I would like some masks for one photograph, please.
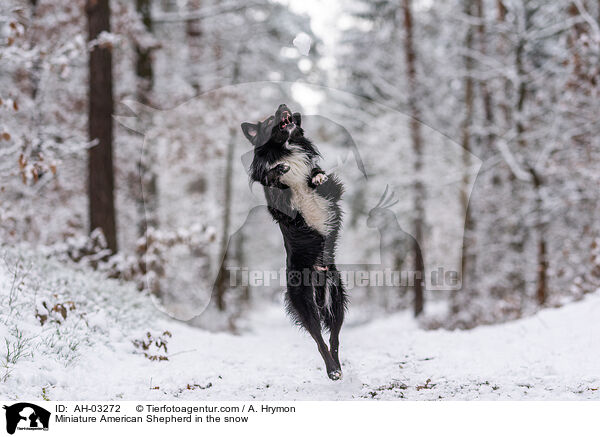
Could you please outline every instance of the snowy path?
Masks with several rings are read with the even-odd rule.
[[[466,332],[422,331],[416,328],[410,318],[400,315],[362,326],[346,327],[343,331],[341,355],[345,378],[339,382],[328,381],[314,343],[307,335],[301,334],[285,319],[282,309],[274,306],[260,315],[260,326],[252,333],[241,336],[207,333],[173,321],[160,322],[160,329],[168,329],[173,335],[168,341],[169,361],[156,362],[133,353],[130,341],[95,348],[96,353],[87,355],[63,372],[48,368],[48,375],[53,381],[47,393],[50,399],[166,399],[211,400],[254,399],[279,400],[395,399],[426,400],[449,399],[459,400],[528,399],[600,399],[600,295],[563,308],[546,310],[534,317],[508,324],[481,328]]]

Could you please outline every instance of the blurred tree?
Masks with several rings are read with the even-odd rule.
[[[117,237],[115,213],[113,158],[112,150],[113,126],[112,43],[109,38],[110,26],[110,13],[109,0],[87,0],[86,11],[88,22],[88,40],[90,44],[89,65],[89,138],[93,143],[88,152],[88,187],[90,231],[100,228],[103,232],[109,249],[113,252],[117,252]]]
[[[425,189],[421,179],[423,168],[423,145],[421,133],[421,116],[417,98],[417,91],[418,85],[416,69],[416,54],[413,36],[413,17],[411,9],[411,0],[403,0],[404,25],[405,29],[404,46],[408,87],[409,94],[408,98],[409,114],[411,118],[410,124],[411,138],[414,155],[414,167],[415,179],[413,193],[414,254],[418,254],[420,249],[418,242],[423,241],[423,229],[425,220],[424,215]],[[425,279],[424,274],[423,255],[415,257],[415,270],[416,276],[414,287],[415,294],[414,303],[414,313],[416,317],[422,313],[424,305],[424,296],[423,292]]]

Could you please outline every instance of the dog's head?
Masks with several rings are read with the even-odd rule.
[[[276,111],[275,114],[270,116],[263,120],[256,123],[250,123],[246,122],[241,124],[242,131],[246,137],[255,147],[264,145],[268,143],[274,147],[281,146],[293,136],[302,136],[303,132],[301,128],[301,115],[299,112],[293,113],[285,104],[281,104]]]

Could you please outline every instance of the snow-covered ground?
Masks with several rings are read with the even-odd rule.
[[[344,379],[337,382],[327,380],[320,357],[312,340],[288,322],[281,307],[276,304],[254,312],[247,324],[253,328],[242,335],[207,332],[170,319],[155,309],[150,300],[130,287],[73,266],[67,267],[39,256],[28,256],[18,264],[14,250],[7,250],[0,262],[0,336],[5,339],[0,346],[0,398],[65,400],[140,399],[229,400],[245,399],[296,400],[404,399],[417,400],[600,399],[600,296],[596,294],[562,308],[543,310],[534,317],[506,324],[456,332],[420,330],[409,315],[400,314],[363,325],[348,323],[342,331],[341,350]],[[167,351],[153,344],[146,350],[133,344],[134,340],[147,341],[148,331],[154,339],[163,338]],[[144,356],[144,352],[150,357],[169,358],[152,360]]]

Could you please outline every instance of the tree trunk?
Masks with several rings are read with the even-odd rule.
[[[504,90],[498,97],[498,105],[504,115],[507,125],[511,123],[512,117],[512,113],[511,108],[506,99],[510,94],[510,81],[506,78],[504,78]],[[509,35],[506,34],[506,30],[504,29],[500,32],[498,32],[498,43],[497,48],[498,56],[508,55],[510,49],[511,43]],[[503,0],[497,0],[497,21],[500,23],[505,23],[507,10],[503,3]]]
[[[525,41],[519,39],[516,49],[516,56],[515,60],[516,64],[518,79],[518,88],[516,114],[516,129],[518,142],[521,148],[525,149],[527,145],[524,135],[526,128],[523,120],[524,118],[523,113],[528,91],[527,84],[527,74],[524,68],[523,61],[525,45]]]
[[[498,20],[498,21],[502,22],[506,19],[505,18],[507,12],[506,7],[503,2],[503,0],[497,0]]]
[[[108,247],[113,252],[117,252],[117,240],[114,195],[114,181],[112,147],[113,127],[112,119],[113,107],[112,78],[112,57],[110,44],[96,45],[90,49],[89,64],[89,139],[96,143],[88,151],[88,184],[90,231],[101,228],[106,239]],[[110,32],[110,13],[109,0],[87,0],[86,9],[88,24],[88,41],[93,41],[103,32]]]
[[[236,130],[230,129],[230,140],[227,147],[225,181],[223,222],[223,226],[221,252],[221,267],[217,278],[216,291],[216,299],[217,307],[220,311],[224,311],[226,306],[224,298],[227,288],[228,276],[225,269],[230,255],[228,249],[230,229],[232,197],[233,173],[233,160],[236,135]]]
[[[225,310],[225,302],[224,297],[227,290],[227,277],[225,268],[229,259],[228,247],[230,228],[233,193],[233,164],[235,144],[237,136],[237,130],[232,128],[230,131],[230,139],[227,147],[226,162],[224,199],[223,228],[221,254],[220,259],[222,260],[215,288],[216,292],[217,308],[221,311]],[[239,67],[239,62],[236,62],[233,67],[233,73],[232,78],[234,84],[237,80],[240,72]],[[238,46],[236,59],[238,59],[241,52],[241,45]]]
[[[411,8],[411,0],[403,0],[403,7],[405,31],[404,47],[407,70],[408,92],[408,105],[411,118],[410,123],[410,128],[413,151],[415,156],[414,167],[415,178],[413,207],[414,211],[414,238],[415,272],[418,276],[415,281],[414,315],[417,316],[422,313],[424,306],[424,284],[425,278],[421,252],[419,245],[423,239],[424,213],[424,206],[425,192],[422,180],[423,155],[420,125],[420,113],[417,101],[416,54],[414,47],[413,24],[413,18]]]
[[[237,266],[242,268],[246,266],[245,245],[245,229],[240,229],[237,235],[235,243],[235,259]],[[241,289],[241,298],[242,302],[246,303],[250,303],[250,285],[240,285]]]
[[[137,198],[139,222],[137,231],[141,237],[145,236],[148,227],[156,228],[158,224],[157,215],[158,204],[157,183],[157,175],[152,166],[156,160],[154,151],[149,144],[145,143],[138,164],[138,172],[140,180],[140,191]],[[153,56],[151,47],[143,47],[136,43],[135,51],[136,55],[137,100],[145,105],[151,105],[154,80]],[[140,14],[144,27],[149,32],[153,31],[151,11],[152,0],[136,0],[136,10]],[[144,131],[148,126],[140,126],[140,131]],[[140,119],[141,124],[146,120]]]
[[[542,182],[538,173],[532,168],[529,169],[530,173],[532,176],[536,198],[536,222],[535,227],[538,235],[537,254],[537,280],[536,297],[539,305],[544,305],[546,302],[548,293],[547,290],[547,272],[548,268],[547,251],[547,246],[545,237],[546,227],[543,215],[543,203],[541,195],[541,190]]]
[[[138,78],[137,89],[137,93],[139,101],[147,106],[150,102],[150,94],[152,90],[154,77],[152,59],[152,48],[148,47],[143,47],[136,43],[135,52],[136,50],[136,74]],[[152,21],[151,10],[152,0],[136,0],[136,10],[141,17],[143,25],[148,32],[152,32]]]
[[[465,102],[465,113],[461,129],[461,135],[463,166],[463,174],[460,195],[460,203],[464,213],[465,221],[461,262],[462,290],[458,292],[466,293],[465,287],[467,275],[467,270],[474,261],[475,255],[471,247],[471,242],[473,230],[473,221],[469,209],[469,193],[471,158],[471,128],[474,112],[474,81],[472,77],[473,69],[473,59],[470,53],[474,47],[474,30],[472,25],[468,25],[465,38],[465,48],[469,53],[465,58],[464,98]],[[452,312],[457,313],[460,311],[461,301],[455,293],[452,308]],[[465,0],[465,12],[467,16],[473,16],[472,12],[473,4],[472,0]]]
[[[200,94],[201,90],[199,79],[199,66],[202,60],[202,27],[201,20],[189,20],[185,22],[186,37],[186,41],[188,52],[188,56],[189,76],[188,80],[190,84],[195,90],[196,94]],[[188,10],[199,10],[201,6],[201,0],[188,0]]]
[[[36,98],[38,94],[40,78],[41,62],[40,56],[39,55],[33,60],[33,64],[28,74],[31,87],[31,96],[33,101],[37,104]],[[38,0],[30,0],[31,10],[31,21],[34,22],[37,18],[37,12]],[[40,112],[39,109],[36,113],[36,124],[41,124],[40,118],[39,116]]]
[[[487,145],[486,155],[492,151],[495,137],[494,133],[491,130],[494,125],[494,117],[492,96],[488,86],[488,80],[480,80],[479,82],[485,115],[486,127],[490,130],[487,134],[486,139],[486,147]],[[485,17],[483,0],[475,0],[475,13],[480,22],[477,27],[478,43],[480,52],[484,57],[488,55],[487,51],[486,34]]]

